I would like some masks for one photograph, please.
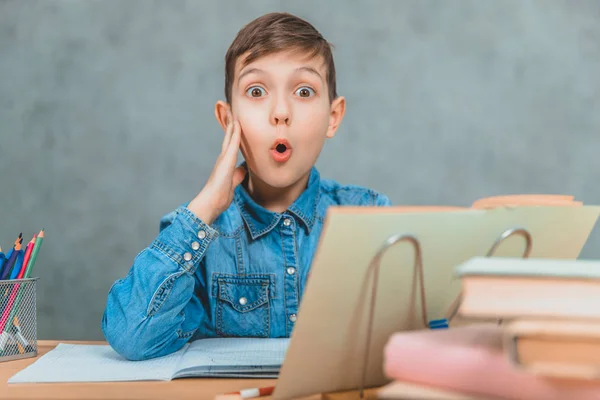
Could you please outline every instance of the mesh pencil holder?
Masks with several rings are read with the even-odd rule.
[[[36,289],[37,278],[5,280],[0,281],[0,362],[13,360],[37,356],[37,322]]]

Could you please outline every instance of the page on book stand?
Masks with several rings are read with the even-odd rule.
[[[500,236],[509,230],[525,228],[532,238],[530,257],[577,258],[597,220],[600,208],[591,206],[575,207],[526,207],[405,213],[399,208],[331,207],[328,213],[289,347],[274,394],[275,399],[286,399],[319,393],[345,391],[365,387],[381,386],[389,381],[383,373],[382,349],[390,335],[399,331],[425,328],[420,288],[421,270],[415,266],[415,247],[410,240],[403,240],[392,246],[381,255],[374,312],[369,323],[369,294],[373,287],[372,261],[385,243],[395,236],[411,236],[418,241],[422,257],[422,272],[427,321],[445,318],[460,289],[460,281],[454,276],[454,267],[475,256],[486,256]],[[527,246],[521,235],[510,235],[495,249],[494,256],[522,256]],[[369,354],[365,367],[365,351]],[[369,326],[373,327],[368,339]]]

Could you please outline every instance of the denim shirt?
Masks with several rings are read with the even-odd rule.
[[[102,321],[102,330],[107,341],[118,353],[131,360],[141,360],[165,355],[176,351],[190,340],[212,337],[289,337],[293,329],[312,261],[323,226],[326,211],[329,206],[347,205],[358,206],[390,206],[388,197],[370,189],[352,185],[342,185],[332,180],[323,180],[314,166],[311,171],[307,187],[292,205],[283,213],[272,212],[258,205],[240,184],[236,189],[232,205],[209,226],[183,205],[161,219],[159,234],[150,245],[137,255],[126,277],[116,281],[110,289]]]

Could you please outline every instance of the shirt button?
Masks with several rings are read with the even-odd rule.
[[[206,236],[206,232],[204,230],[200,230],[198,233],[198,238],[200,239],[204,239]]]
[[[291,322],[295,322],[297,318],[297,315],[295,314],[291,314],[289,318]]]
[[[247,303],[247,299],[245,297],[241,297],[239,300],[239,302],[241,305],[245,305]]]
[[[287,272],[289,275],[293,275],[295,272],[295,268],[293,267],[289,267],[287,268]]]
[[[192,254],[188,252],[186,252],[183,256],[184,260],[186,261],[190,261],[192,258]]]
[[[192,244],[192,248],[193,250],[197,250],[201,247],[200,246],[198,242],[193,242]]]
[[[284,225],[286,226],[290,226],[291,224],[291,220],[288,218],[287,217],[284,221]]]

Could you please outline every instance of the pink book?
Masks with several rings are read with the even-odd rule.
[[[503,334],[502,327],[495,324],[480,324],[441,330],[424,330],[395,333],[387,343],[384,356],[384,371],[389,378],[473,395],[513,400],[564,400],[568,399],[585,400],[600,399],[600,382],[562,380],[533,375],[511,364],[507,356],[503,351]]]

